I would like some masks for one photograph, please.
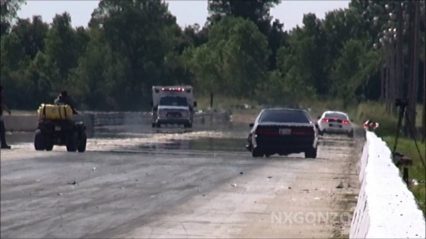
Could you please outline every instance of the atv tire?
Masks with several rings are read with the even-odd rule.
[[[78,152],[85,152],[86,148],[87,138],[87,136],[85,132],[82,132],[80,135],[78,142],[78,144],[77,148]]]
[[[44,150],[45,150],[45,138],[43,134],[40,129],[37,129],[35,134],[34,143],[35,150],[39,151]]]
[[[67,136],[66,143],[66,147],[68,152],[75,152],[77,149],[77,134],[74,132],[69,132],[69,134]]]

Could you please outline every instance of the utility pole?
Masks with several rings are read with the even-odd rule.
[[[386,83],[386,68],[385,66],[381,66],[380,75],[380,101],[382,102],[386,102],[386,98],[385,94],[386,88],[385,81]]]
[[[422,124],[423,142],[425,142],[426,140],[426,46],[425,46],[423,58],[423,91],[422,95],[423,103],[423,109]],[[425,18],[426,12],[426,5],[424,1],[423,4],[423,15],[421,15],[423,20],[423,26],[426,26],[426,16]],[[426,37],[425,40],[426,42]]]
[[[422,124],[423,142],[425,142],[426,140],[426,52],[422,52],[424,53],[424,57],[423,62],[424,63],[423,70],[423,91],[422,95],[423,101],[423,109]],[[426,25],[426,20],[424,19],[423,19],[425,23],[423,24]]]
[[[405,135],[409,135],[409,132],[416,132],[416,108],[418,89],[417,85],[419,77],[418,72],[418,53],[419,23],[419,5],[417,0],[411,0],[408,5],[409,17],[409,34],[410,38],[409,47],[409,72],[406,86],[404,90],[406,91],[406,97],[408,100],[407,111],[405,115]]]
[[[396,88],[395,97],[392,101],[392,105],[393,105],[396,99],[400,99],[403,95],[404,73],[404,69],[403,40],[403,26],[404,28],[403,19],[403,7],[399,2],[396,6],[397,15],[396,32],[395,31],[392,33],[397,35],[395,36],[394,34],[394,39],[396,39],[396,47],[395,74]]]

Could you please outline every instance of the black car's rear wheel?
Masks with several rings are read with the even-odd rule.
[[[305,152],[305,158],[316,158],[317,156],[317,148],[312,148],[306,151]]]
[[[354,136],[354,131],[352,130],[348,133],[348,137],[353,138]]]
[[[255,157],[261,157],[263,156],[263,152],[258,148],[253,148],[252,151],[252,156]]]
[[[45,138],[43,134],[40,129],[37,129],[35,133],[34,144],[35,149],[38,151],[44,150],[45,148]]]
[[[51,151],[53,149],[54,145],[52,140],[45,139],[45,148],[47,151]]]

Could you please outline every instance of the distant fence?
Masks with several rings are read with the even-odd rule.
[[[357,206],[352,219],[350,234],[350,238],[425,238],[425,220],[422,212],[417,205],[413,195],[401,178],[399,170],[392,161],[391,152],[384,141],[371,132],[367,132],[367,140],[364,146],[362,157],[360,163],[360,172],[359,179],[362,185],[358,198]]]

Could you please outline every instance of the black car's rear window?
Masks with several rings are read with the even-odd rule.
[[[310,122],[305,112],[300,110],[265,110],[259,119],[260,122],[289,123],[308,123]]]

